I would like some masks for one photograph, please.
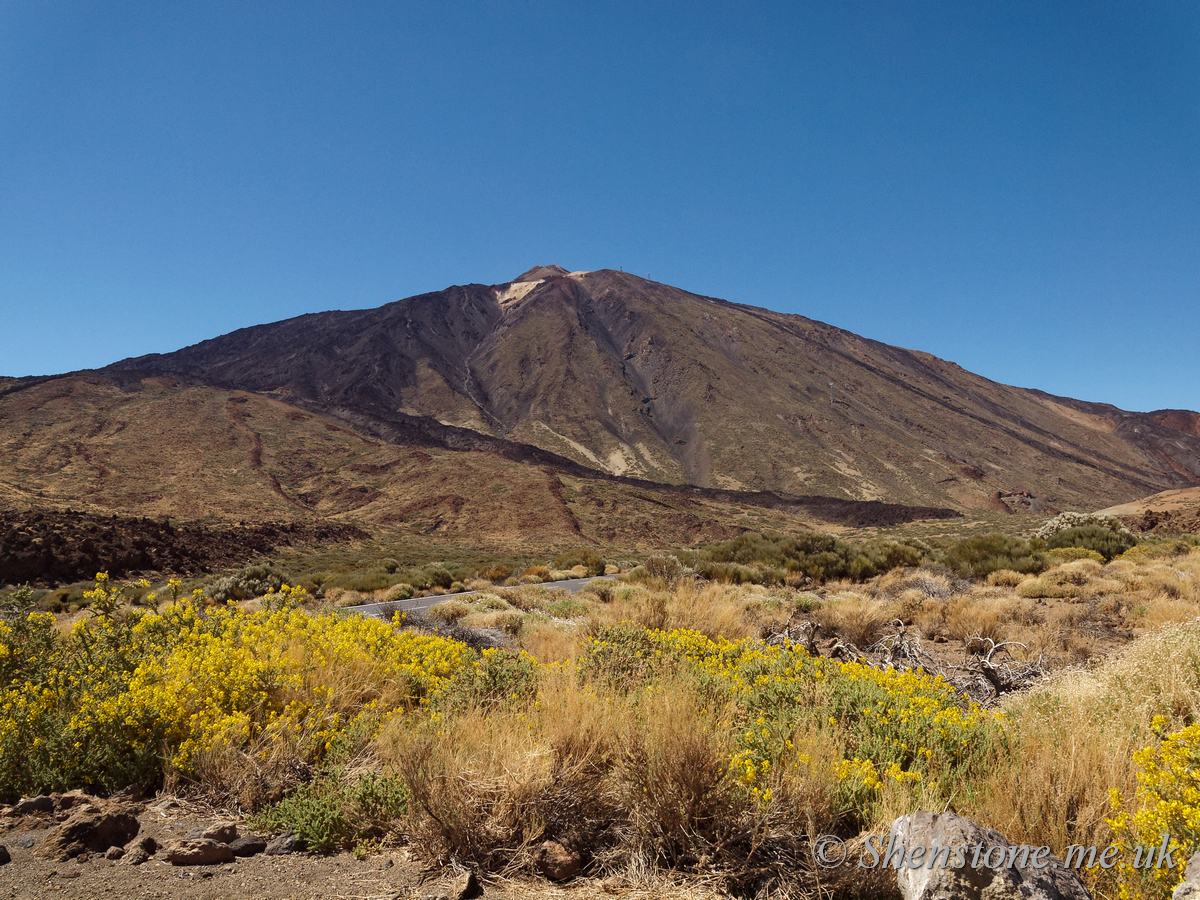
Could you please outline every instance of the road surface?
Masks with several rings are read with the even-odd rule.
[[[470,596],[479,591],[468,591],[455,593],[411,598],[407,600],[377,602],[344,608],[346,612],[356,612],[360,614],[389,620],[394,612],[410,613],[422,613],[436,604],[452,599]],[[575,594],[588,584],[598,580],[613,580],[618,576],[612,575],[598,576],[543,583],[539,586],[555,590],[564,590]]]

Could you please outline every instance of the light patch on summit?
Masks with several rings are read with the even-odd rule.
[[[591,271],[582,271],[578,271],[569,273],[569,277],[574,278],[581,278],[586,275],[591,274]]]
[[[541,280],[529,282],[515,282],[502,290],[496,288],[496,297],[502,307],[508,307],[520,301],[537,286],[544,282]]]

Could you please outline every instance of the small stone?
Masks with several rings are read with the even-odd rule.
[[[271,840],[264,849],[265,854],[271,856],[280,855],[284,855],[305,850],[306,846],[305,842],[299,839],[295,835],[289,834],[282,834]]]
[[[539,847],[536,856],[536,862],[539,868],[546,877],[555,881],[563,881],[571,878],[581,870],[582,864],[579,854],[569,850],[557,841],[547,840]]]
[[[121,790],[113,794],[110,799],[134,802],[141,802],[144,798],[143,787],[139,784],[131,784]]]
[[[150,859],[150,855],[140,847],[135,847],[126,853],[122,860],[123,864],[136,866],[144,863]]]
[[[253,835],[246,835],[237,838],[228,844],[236,857],[249,857],[263,852],[268,848],[268,843],[266,839],[262,837]]]
[[[238,836],[236,824],[230,823],[216,824],[202,830],[201,838],[213,840],[225,844],[231,844]]]
[[[16,845],[24,849],[32,849],[37,843],[37,837],[33,835],[27,835],[16,842]]]
[[[119,860],[125,855],[125,851],[122,847],[116,846],[112,846],[107,849],[104,854],[104,858],[110,860]]]
[[[4,845],[0,845],[0,865],[8,864],[11,860],[11,856],[8,850]]]
[[[469,870],[457,877],[450,883],[448,894],[450,900],[470,900],[481,895],[482,890],[474,870]]]
[[[161,846],[154,837],[147,835],[138,840],[136,846],[149,856],[153,856]]]
[[[209,865],[230,862],[235,858],[229,846],[209,839],[201,839],[191,840],[185,839],[171,842],[165,849],[165,859],[174,865]]]
[[[54,801],[48,794],[34,797],[22,799],[12,806],[5,814],[6,816],[15,817],[41,813],[46,814],[54,812]]]

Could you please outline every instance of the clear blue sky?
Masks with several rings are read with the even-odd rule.
[[[172,350],[237,328],[324,309],[369,307],[460,282],[503,283],[534,264],[624,269],[700,293],[809,316],[888,343],[929,351],[994,380],[1135,409],[1200,406],[1200,4],[1180,2],[854,2],[702,3],[398,2],[75,2],[0,0],[0,375],[48,374],[105,364],[128,356]]]

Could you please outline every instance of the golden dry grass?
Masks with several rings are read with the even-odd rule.
[[[1175,624],[1144,636],[1093,671],[1066,671],[1031,693],[1017,697],[1008,705],[1012,762],[997,769],[967,813],[1004,833],[1012,841],[1063,848],[1071,844],[1106,845],[1113,837],[1105,818],[1113,816],[1109,792],[1116,790],[1126,797],[1133,796],[1137,775],[1132,753],[1154,741],[1149,722],[1160,713],[1177,722],[1192,720],[1200,711],[1200,623]]]

